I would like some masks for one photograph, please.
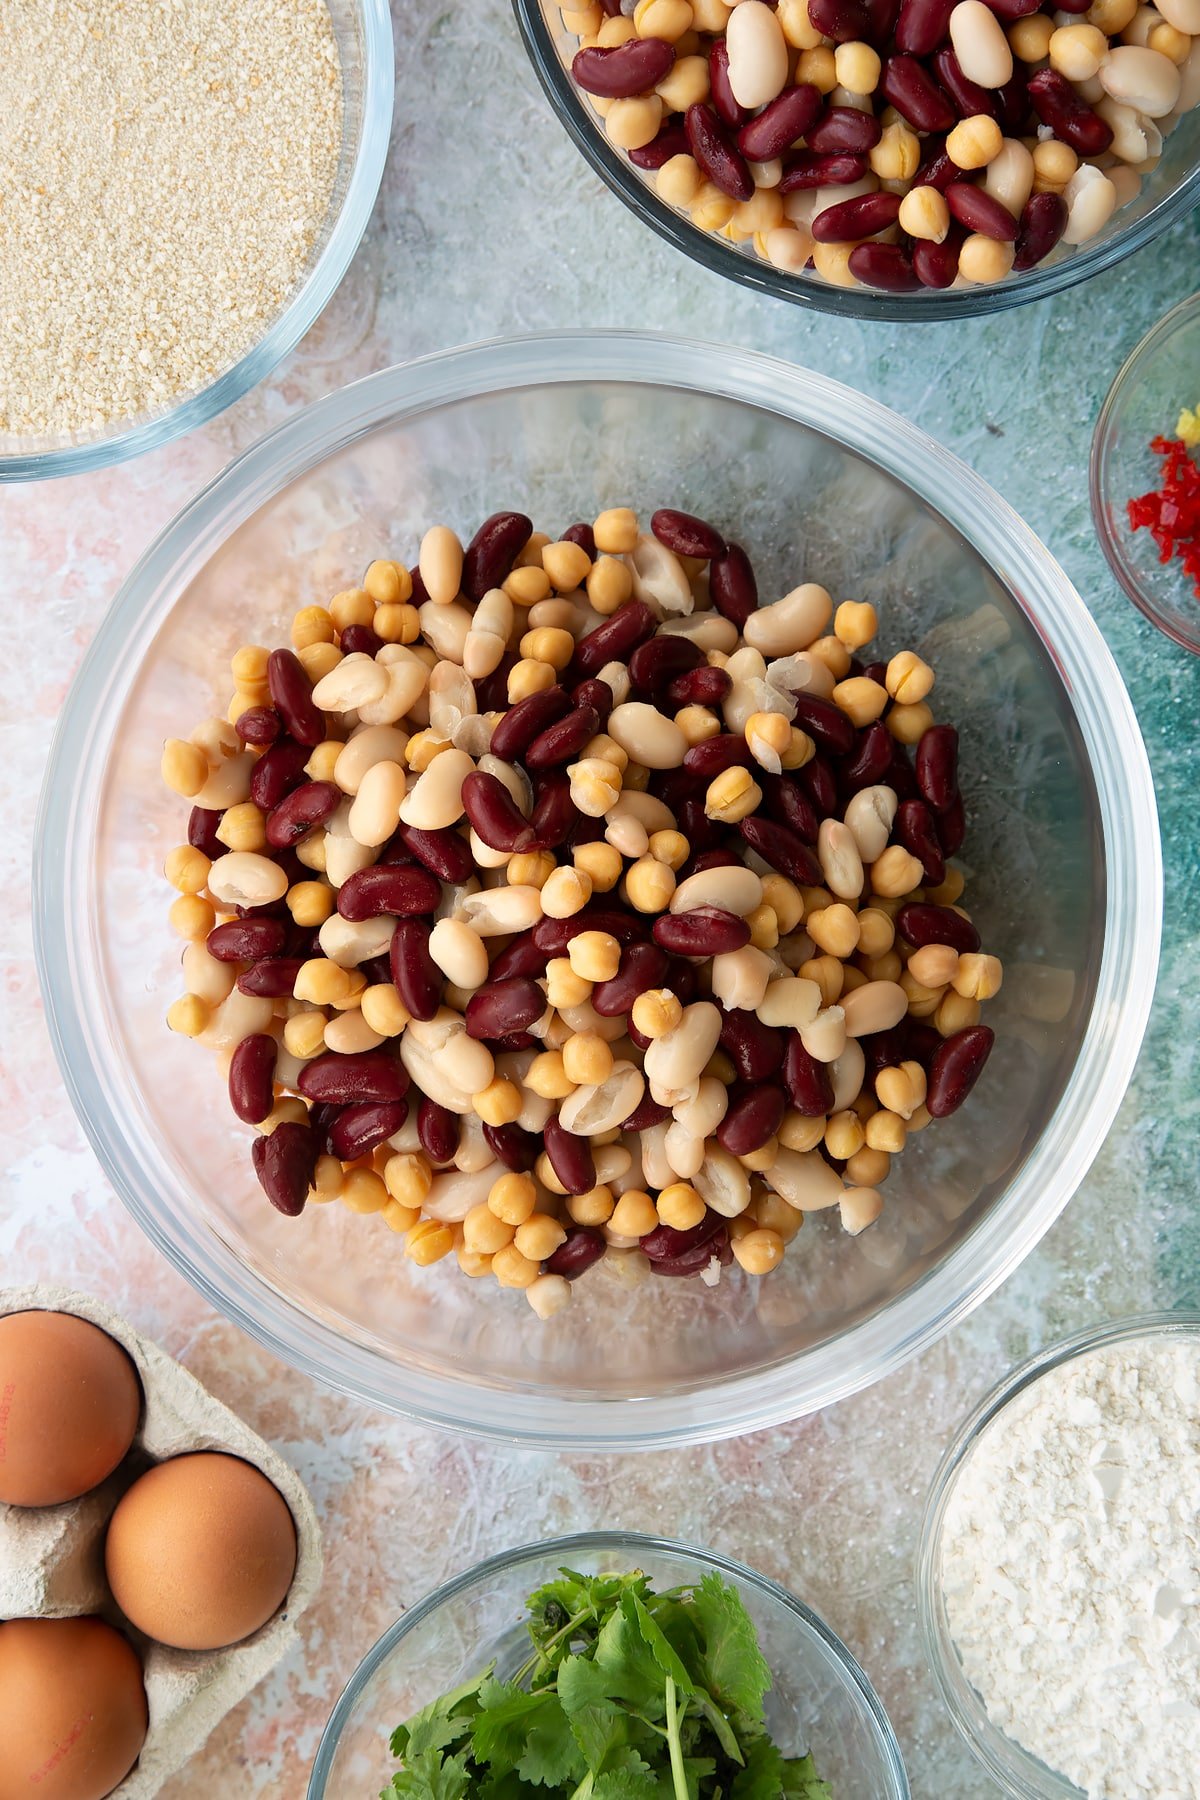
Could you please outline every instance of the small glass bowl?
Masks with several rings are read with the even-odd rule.
[[[947,1511],[959,1475],[983,1433],[1015,1399],[1048,1372],[1102,1348],[1148,1336],[1200,1338],[1200,1312],[1183,1311],[1137,1315],[1093,1326],[1040,1352],[1017,1367],[987,1395],[961,1427],[944,1456],[933,1483],[923,1520],[916,1575],[916,1593],[924,1651],[942,1698],[959,1733],[1005,1794],[1016,1800],[1087,1800],[1079,1788],[995,1726],[980,1696],[963,1672],[946,1613],[941,1580],[942,1535]]]
[[[1200,602],[1178,559],[1163,564],[1149,529],[1132,530],[1126,509],[1128,501],[1158,486],[1161,463],[1148,446],[1153,436],[1172,436],[1181,406],[1195,407],[1200,400],[1200,293],[1196,293],[1166,314],[1140,342],[1123,365],[1107,395],[1093,435],[1089,479],[1091,506],[1100,544],[1116,578],[1136,607],[1173,641],[1194,654],[1200,654]]]
[[[515,1669],[529,1647],[523,1624],[526,1596],[565,1566],[584,1573],[641,1569],[656,1587],[692,1585],[712,1570],[737,1587],[753,1619],[776,1684],[767,1700],[768,1724],[785,1754],[811,1753],[821,1776],[847,1800],[908,1800],[910,1790],[896,1738],[879,1699],[853,1656],[821,1620],[782,1587],[725,1556],[670,1541],[621,1532],[596,1532],[533,1544],[494,1557],[457,1576],[405,1613],[365,1656],[336,1705],[320,1742],[306,1800],[363,1800],[379,1791],[395,1768],[388,1741],[396,1726],[420,1707],[482,1669],[493,1659]]]
[[[1200,106],[1182,115],[1166,137],[1161,158],[1130,204],[1118,209],[1093,239],[1077,249],[1061,244],[1035,269],[989,286],[964,285],[941,291],[927,289],[905,294],[888,293],[863,286],[837,287],[812,271],[795,274],[775,268],[748,246],[739,246],[694,225],[686,212],[658,198],[652,180],[607,139],[600,119],[571,77],[571,63],[579,41],[565,26],[558,0],[511,0],[525,46],[542,87],[562,125],[592,169],[642,222],[703,267],[755,290],[792,303],[843,316],[904,322],[964,319],[1005,310],[1061,292],[1109,268],[1145,246],[1195,207],[1200,197]]]
[[[61,476],[107,468],[168,442],[213,419],[267,377],[316,322],[342,281],[366,229],[378,192],[388,152],[395,87],[393,35],[388,0],[327,0],[342,69],[343,128],[338,167],[326,217],[304,273],[283,309],[270,323],[262,336],[207,386],[149,414],[117,420],[98,433],[27,437],[0,434],[0,484]]]

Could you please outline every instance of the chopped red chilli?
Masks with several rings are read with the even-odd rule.
[[[1148,529],[1159,550],[1159,561],[1165,564],[1177,559],[1191,583],[1195,597],[1200,601],[1200,467],[1181,440],[1159,436],[1151,440],[1150,448],[1161,460],[1160,487],[1128,502],[1128,517],[1133,530]]]

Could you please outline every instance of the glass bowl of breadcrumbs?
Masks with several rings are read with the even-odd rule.
[[[265,377],[313,325],[340,284],[365,230],[382,178],[393,112],[393,41],[387,0],[264,0],[251,7],[228,6],[227,0],[122,0],[26,0],[0,14],[0,471],[0,483],[95,470],[151,449],[213,418]]]

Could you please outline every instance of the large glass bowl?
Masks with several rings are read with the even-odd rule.
[[[693,224],[686,213],[657,198],[652,181],[607,141],[601,121],[571,78],[570,66],[579,41],[566,27],[557,0],[512,0],[520,31],[537,76],[557,116],[591,167],[642,222],[704,267],[751,288],[794,303],[845,316],[902,321],[961,319],[1006,309],[1055,294],[1111,266],[1146,245],[1200,202],[1200,106],[1183,116],[1165,141],[1161,161],[1145,181],[1138,196],[1122,209],[1082,249],[1061,246],[1037,269],[991,286],[960,285],[945,291],[924,290],[899,296],[861,286],[837,288],[812,271],[796,274],[776,269],[748,247],[740,247]]]
[[[219,414],[269,375],[319,318],[344,276],[365,231],[379,188],[388,151],[395,85],[393,38],[388,0],[327,0],[341,60],[343,112],[342,142],[331,202],[304,274],[285,307],[255,344],[205,388],[151,414],[118,420],[99,433],[36,438],[0,434],[0,483],[74,474],[113,465],[179,437]]]
[[[940,1693],[957,1731],[1010,1800],[1087,1800],[1077,1786],[999,1728],[989,1716],[984,1701],[965,1674],[948,1619],[942,1579],[942,1538],[955,1484],[980,1439],[1011,1404],[1047,1373],[1105,1348],[1151,1336],[1186,1339],[1200,1345],[1200,1313],[1183,1311],[1127,1317],[1092,1327],[1041,1351],[1009,1373],[982,1401],[962,1425],[943,1457],[927,1501],[918,1559],[916,1587],[923,1647]]]
[[[696,1583],[712,1570],[736,1586],[755,1623],[776,1683],[767,1701],[768,1725],[786,1755],[812,1754],[819,1773],[844,1800],[908,1800],[909,1787],[893,1730],[866,1676],[845,1647],[816,1615],[776,1583],[714,1552],[632,1534],[609,1532],[569,1537],[504,1553],[456,1577],[403,1615],[369,1652],[340,1698],[323,1736],[309,1783],[307,1800],[366,1800],[385,1786],[396,1765],[387,1746],[393,1729],[422,1706],[481,1671],[495,1657],[501,1677],[510,1676],[529,1650],[523,1621],[526,1596],[565,1566],[586,1574],[642,1570],[657,1589]]]
[[[1013,1270],[1064,1206],[1099,1148],[1129,1079],[1150,1005],[1158,952],[1161,876],[1153,789],[1131,705],[1095,624],[1041,543],[981,480],[901,418],[825,378],[749,352],[624,333],[554,335],[462,349],[375,375],[300,413],[239,460],[184,510],[137,567],[108,612],[64,708],[44,784],[34,882],[37,950],[49,1024],[72,1100],[115,1187],[150,1237],[215,1305],[300,1368],[371,1402],[437,1424],[550,1447],[637,1447],[735,1434],[822,1407],[885,1374],[967,1312]],[[985,1077],[963,1113],[923,1133],[896,1165],[883,1218],[858,1240],[842,1235],[835,1214],[812,1215],[771,1279],[622,1286],[605,1269],[577,1286],[572,1306],[546,1325],[513,1293],[463,1278],[454,1263],[418,1270],[381,1223],[329,1206],[286,1220],[264,1202],[250,1167],[250,1131],[236,1122],[211,1057],[163,1024],[180,982],[161,862],[183,831],[187,808],[159,782],[162,741],[225,702],[229,657],[241,642],[285,642],[291,612],[348,584],[382,550],[412,561],[423,526],[442,518],[467,533],[493,509],[518,504],[552,530],[626,500],[648,512],[669,502],[708,516],[752,549],[765,597],[807,578],[879,605],[887,646],[913,645],[937,664],[937,716],[959,723],[969,815],[970,908],[1008,974],[990,1014],[999,1038]]]

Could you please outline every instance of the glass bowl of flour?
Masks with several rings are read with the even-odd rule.
[[[1200,1762],[1200,1312],[1132,1317],[1090,1329],[1039,1354],[1009,1375],[975,1410],[949,1447],[932,1487],[923,1528],[916,1583],[925,1651],[955,1725],[1004,1792],[1023,1800],[1190,1800]]]

